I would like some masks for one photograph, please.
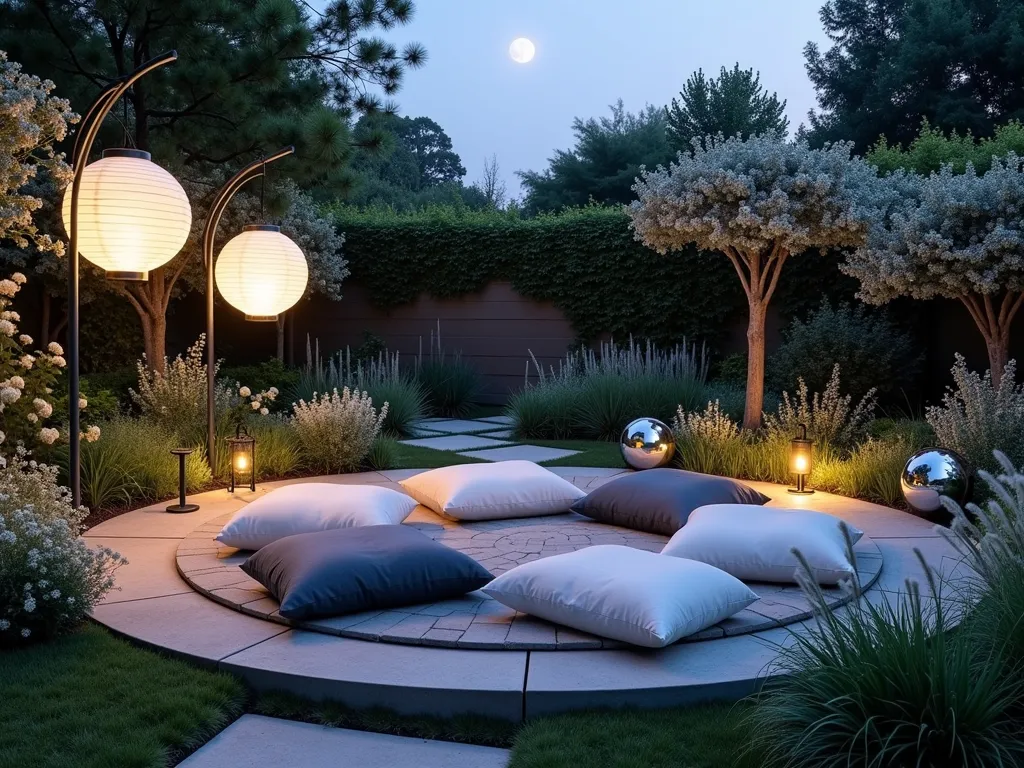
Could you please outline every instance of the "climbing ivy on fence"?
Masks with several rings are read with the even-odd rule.
[[[411,214],[334,208],[331,215],[346,237],[345,252],[353,278],[367,289],[374,304],[384,309],[413,301],[420,293],[447,299],[477,292],[493,281],[506,280],[524,297],[551,302],[563,312],[583,342],[607,333],[622,338],[629,334],[664,344],[678,343],[684,336],[718,345],[732,325],[746,317],[746,302],[736,274],[724,255],[699,253],[695,248],[661,256],[635,240],[622,209],[595,206],[529,219],[505,212],[478,212],[449,208],[435,208]],[[835,257],[812,254],[793,258],[783,273],[776,302],[784,317],[819,305],[822,295],[852,298],[855,284],[838,272]]]

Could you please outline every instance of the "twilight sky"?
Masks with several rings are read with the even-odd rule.
[[[396,96],[402,115],[431,117],[448,132],[468,171],[467,184],[480,178],[485,157],[496,154],[511,196],[521,194],[516,170],[541,170],[555,150],[572,146],[572,118],[608,115],[608,106],[621,97],[628,111],[636,111],[648,103],[663,106],[676,95],[690,73],[701,67],[710,74],[735,63],[761,71],[761,84],[785,98],[792,131],[814,105],[814,92],[804,70],[802,48],[810,39],[827,45],[817,17],[823,0],[508,0],[416,0],[416,17],[408,26],[386,33],[393,42],[421,41],[430,56],[424,67],[407,73],[403,89]],[[522,35],[537,44],[536,58],[526,66],[514,63],[508,55],[509,42]]]

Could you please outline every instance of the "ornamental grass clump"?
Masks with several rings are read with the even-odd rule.
[[[1008,675],[1000,655],[978,646],[969,632],[951,632],[956,621],[949,613],[949,597],[938,598],[941,589],[918,551],[917,555],[927,575],[927,595],[918,583],[907,581],[906,592],[884,596],[878,601],[860,599],[859,585],[851,584],[856,600],[847,608],[833,613],[802,556],[798,579],[815,611],[815,624],[807,633],[795,632],[779,652],[772,681],[756,697],[748,722],[751,738],[747,753],[758,756],[761,765],[791,768],[887,768],[891,766],[960,766],[976,768],[1010,768],[1024,759],[1024,733],[1016,715],[1024,689],[1018,676]],[[854,557],[847,528],[848,552]]]
[[[1016,466],[1024,462],[1024,385],[1018,385],[1015,380],[1016,366],[1015,361],[1009,361],[1003,371],[998,384],[994,383],[991,369],[982,374],[968,370],[965,359],[958,353],[952,371],[955,386],[947,388],[942,406],[930,406],[926,412],[926,419],[933,430],[940,446],[957,452],[975,467],[998,473],[1000,465],[993,460],[993,450],[1000,449]]]
[[[359,360],[349,347],[324,360],[321,356],[318,341],[314,347],[307,338],[306,362],[291,393],[293,400],[312,398],[315,392],[328,392],[346,387],[367,392],[375,402],[387,402],[389,406],[383,429],[386,435],[396,437],[409,435],[413,424],[426,416],[427,404],[424,388],[414,375],[401,367],[399,353],[379,352],[375,358]]]
[[[303,462],[312,470],[325,473],[357,471],[370,452],[374,442],[380,432],[388,411],[386,401],[378,414],[368,393],[351,390],[346,386],[340,394],[337,389],[321,395],[314,393],[311,401],[299,400],[294,406],[293,425],[296,431]]]
[[[511,400],[509,410],[518,436],[531,439],[558,439],[570,437],[603,440],[618,440],[624,427],[634,419],[646,416],[669,422],[681,404],[687,411],[697,407],[704,398],[707,363],[704,349],[684,342],[671,350],[661,350],[649,341],[642,345],[631,338],[626,346],[620,346],[613,341],[601,344],[598,350],[581,348],[567,354],[557,367],[544,368],[530,351],[524,389]]]
[[[0,646],[11,646],[45,639],[75,627],[114,585],[113,571],[126,561],[108,548],[92,548],[79,537],[85,510],[72,507],[69,491],[57,484],[57,468],[26,460],[23,449],[14,455],[0,469]]]
[[[941,502],[953,516],[950,529],[940,528],[940,533],[960,554],[976,576],[971,585],[970,595],[977,603],[970,622],[980,643],[993,648],[1005,657],[1008,668],[1019,676],[1024,675],[1024,534],[1024,475],[1003,452],[994,451],[995,462],[1002,471],[995,475],[985,470],[979,470],[978,475],[989,490],[990,497],[984,504],[968,503],[965,510],[949,498],[942,497]]]

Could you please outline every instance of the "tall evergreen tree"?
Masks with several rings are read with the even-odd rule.
[[[1024,2],[1019,0],[827,0],[819,15],[833,46],[823,53],[814,42],[805,47],[806,70],[817,91],[818,110],[810,114],[808,137],[813,143],[851,139],[862,152],[884,135],[891,144],[908,144],[915,139],[923,117],[936,128],[989,137],[996,125],[1024,117]]]
[[[400,51],[374,33],[411,21],[414,6],[410,0],[330,0],[321,12],[301,0],[137,0],[125,3],[101,0],[8,0],[0,5],[0,47],[53,81],[78,111],[83,111],[100,88],[152,56],[173,48],[179,52],[179,61],[140,80],[125,98],[124,110],[112,115],[97,147],[129,144],[152,152],[156,160],[184,178],[201,178],[236,167],[280,146],[294,143],[298,155],[280,164],[280,171],[301,180],[343,185],[352,142],[347,123],[352,114],[396,109],[376,95],[379,90],[386,98],[399,90],[405,68],[422,65],[426,54],[418,44]],[[165,357],[166,308],[191,273],[181,253],[167,265],[151,272],[147,284],[108,284],[127,297],[140,315],[148,359],[158,366]]]
[[[669,161],[673,154],[666,138],[664,110],[651,106],[636,114],[626,112],[621,99],[611,109],[611,116],[584,120],[576,118],[572,124],[577,143],[571,150],[558,150],[550,160],[548,169],[541,172],[529,171],[518,173],[526,192],[525,208],[528,213],[558,210],[565,207],[586,205],[591,199],[600,203],[623,204],[635,199],[632,188],[643,164],[650,168]]]
[[[784,114],[787,101],[778,99],[777,93],[769,93],[761,86],[759,74],[752,69],[741,70],[738,63],[730,71],[723,66],[718,78],[707,78],[701,69],[690,76],[679,95],[666,110],[667,131],[669,142],[674,150],[690,151],[692,139],[721,134],[728,137],[738,135],[742,138],[769,133],[784,136],[788,129],[788,119]]]

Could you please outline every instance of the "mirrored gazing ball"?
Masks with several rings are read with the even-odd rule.
[[[910,508],[922,515],[932,516],[943,508],[939,496],[947,496],[962,506],[968,501],[971,484],[971,472],[964,459],[954,452],[938,448],[925,448],[910,457],[901,475],[901,488],[904,499]]]
[[[645,417],[630,422],[623,431],[620,440],[620,448],[623,459],[629,467],[639,470],[656,468],[666,466],[671,460],[675,452],[675,441],[671,428],[660,420]]]

